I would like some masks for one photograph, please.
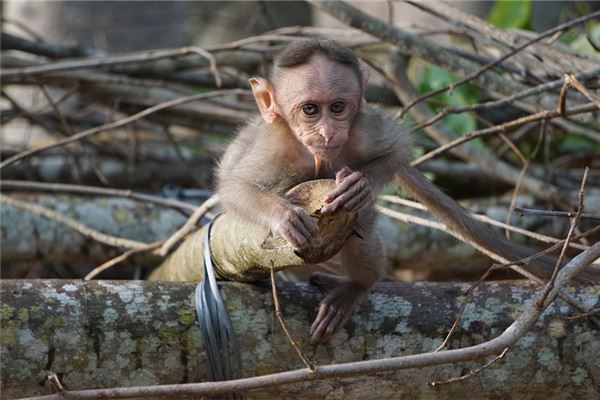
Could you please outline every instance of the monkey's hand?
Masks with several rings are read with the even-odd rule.
[[[328,340],[343,327],[352,315],[358,306],[367,295],[368,290],[354,282],[348,280],[337,276],[317,272],[310,276],[310,283],[318,287],[327,294],[320,304],[318,314],[310,329],[311,343],[321,343]]]
[[[305,209],[297,206],[292,206],[281,213],[281,214],[272,224],[271,229],[273,233],[282,235],[290,244],[296,248],[299,248],[309,243],[317,234],[319,230],[317,222],[313,219]]]
[[[345,167],[336,173],[336,188],[329,194],[325,197],[324,201],[328,204],[321,209],[321,213],[327,214],[333,213],[339,209],[343,208],[349,211],[357,211],[367,204],[373,201],[374,198],[370,184],[362,172],[358,171],[352,171],[349,167]]]

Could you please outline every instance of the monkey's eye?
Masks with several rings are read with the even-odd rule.
[[[308,103],[304,105],[303,104],[302,109],[303,113],[309,116],[311,116],[316,115],[319,111],[319,109],[317,105],[310,103]]]
[[[346,110],[346,105],[342,102],[334,102],[330,107],[330,111],[337,114],[341,113]]]

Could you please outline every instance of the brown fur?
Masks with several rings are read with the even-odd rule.
[[[286,191],[300,183],[314,178],[313,156],[302,145],[282,120],[268,124],[257,119],[242,128],[223,156],[218,169],[218,190],[225,213],[234,213],[243,219],[272,226],[289,209],[294,208],[281,198]],[[321,306],[318,318],[311,329],[311,335],[314,341],[325,341],[343,325],[374,284],[383,277],[385,269],[385,257],[379,234],[375,228],[377,215],[371,202],[360,210],[358,222],[363,239],[352,237],[341,251],[341,258],[349,279],[342,279],[323,274],[316,274],[310,279],[314,284],[326,287],[329,292]],[[408,163],[411,157],[411,137],[383,111],[367,105],[355,120],[345,148],[336,159],[326,162],[318,177],[335,179],[338,171],[346,166],[353,171],[361,171],[369,181],[373,197],[380,193],[384,185],[392,180],[399,167]]]
[[[375,198],[394,177],[413,196],[422,202],[451,229],[485,248],[514,261],[532,253],[505,240],[493,230],[473,219],[469,213],[429,182],[409,164],[411,157],[411,139],[404,129],[379,108],[365,105],[362,99],[362,83],[358,76],[364,76],[355,57],[348,62],[349,51],[334,42],[309,40],[291,45],[276,62],[274,85],[265,79],[254,78],[250,81],[262,117],[252,121],[242,128],[223,156],[218,169],[218,190],[224,210],[246,220],[269,226],[273,232],[281,234],[297,247],[308,243],[318,228],[306,211],[287,202],[283,197],[284,193],[298,184],[316,178],[336,178],[336,189],[324,199],[330,203],[321,209],[326,213],[331,213],[342,207],[359,211],[358,221],[363,239],[352,237],[341,250],[341,257],[348,279],[317,273],[310,281],[328,291],[309,334],[314,342],[326,340],[341,328],[370,289],[383,275],[385,268],[380,236],[376,229],[376,213],[373,204]],[[538,272],[548,266],[547,259],[535,263]],[[315,176],[315,163],[322,165]],[[345,106],[338,114],[340,102]],[[310,104],[310,109],[305,111],[305,104]]]

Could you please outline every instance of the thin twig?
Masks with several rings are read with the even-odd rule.
[[[600,308],[596,308],[596,309],[589,310],[588,312],[579,314],[574,316],[565,316],[561,317],[562,319],[569,320],[575,320],[589,317],[596,314],[600,315]]]
[[[568,89],[570,86],[570,81],[568,75],[565,75],[565,79],[560,91],[557,108],[557,113],[558,111],[559,115],[564,115],[566,107],[566,102]]]
[[[523,235],[540,241],[546,243],[555,243],[562,242],[562,240],[557,238],[541,234],[522,228],[504,223],[496,220],[485,215],[472,213],[471,216],[476,219],[485,223]],[[427,210],[427,208],[420,203],[404,199],[398,196],[386,195],[380,195],[379,199],[393,203],[421,210]],[[590,247],[575,243],[570,243],[570,247],[581,250],[585,250]]]
[[[70,137],[48,145],[35,149],[28,150],[11,157],[0,163],[0,169],[12,164],[23,159],[50,149],[65,145],[79,140],[97,133],[114,129],[131,123],[139,119],[147,116],[153,113],[169,108],[189,102],[206,99],[214,97],[229,95],[236,95],[247,94],[248,91],[240,89],[233,89],[229,90],[224,90],[192,95],[174,99],[148,108],[130,116],[107,124],[89,129],[73,135]]]
[[[217,194],[214,194],[206,200],[203,204],[196,208],[192,215],[188,219],[183,226],[164,242],[159,251],[159,255],[164,257],[171,249],[175,245],[188,234],[194,230],[199,220],[213,207],[219,202],[219,198]]]
[[[129,250],[118,256],[107,261],[94,269],[86,275],[83,279],[87,281],[92,279],[99,274],[117,264],[126,260],[133,255],[153,250],[160,247],[165,241],[156,241],[158,242],[151,243],[143,247]]]
[[[522,167],[520,171],[512,194],[511,199],[507,213],[505,223],[509,226],[511,221],[512,211],[516,204],[517,198],[520,192],[522,182],[529,166],[529,159],[525,157],[522,153],[516,146],[504,133],[500,133],[499,136],[517,156],[522,163]],[[505,230],[506,238],[510,240],[510,230]],[[534,156],[533,152],[530,157]]]
[[[554,286],[557,275],[561,267],[562,262],[566,254],[566,251],[571,240],[576,227],[579,222],[581,214],[584,208],[584,192],[589,170],[589,167],[586,167],[584,171],[583,177],[581,183],[578,195],[578,206],[577,211],[575,216],[572,220],[566,237],[559,256],[554,268],[554,270],[550,279],[547,286],[549,292],[552,287]],[[545,302],[545,296],[542,296],[541,303]]]
[[[542,210],[525,208],[521,207],[515,207],[514,211],[522,216],[532,215],[533,216],[563,217],[573,218],[577,214],[573,212],[559,211]],[[600,220],[600,215],[591,213],[581,213],[580,216],[581,219],[585,219]]]
[[[471,284],[464,296],[465,297],[450,329],[443,342],[436,348],[436,352],[440,351],[445,348],[448,344],[454,333],[458,327],[461,321],[467,306],[474,292],[488,277],[491,273],[497,269],[497,264],[494,264],[487,269],[485,273],[481,275],[479,279],[475,282]]]
[[[142,242],[132,240],[105,234],[89,227],[71,218],[65,216],[53,210],[20,200],[16,200],[5,195],[0,195],[0,202],[21,210],[32,213],[57,222],[69,227],[86,237],[107,245],[115,247],[138,249],[148,245]]]
[[[519,118],[496,126],[475,131],[466,134],[435,149],[413,161],[410,165],[417,166],[444,153],[453,148],[468,141],[481,137],[488,136],[509,130],[518,126],[528,123],[546,119],[550,119],[565,115],[572,115],[591,112],[597,108],[593,102],[571,108],[563,113],[558,110],[547,110]]]
[[[154,61],[166,58],[180,57],[192,54],[200,55],[208,61],[210,69],[214,76],[215,82],[217,87],[221,87],[222,82],[219,73],[217,64],[213,55],[204,49],[197,47],[183,47],[183,48],[163,50],[146,51],[118,56],[108,57],[100,59],[90,59],[70,61],[22,68],[8,68],[1,72],[0,75],[3,79],[21,76],[32,76],[62,71],[70,71],[80,69],[96,68],[110,66],[122,65],[144,61]]]
[[[271,281],[272,293],[275,310],[275,314],[285,334],[298,356],[302,362],[310,372],[314,373],[316,369],[312,362],[309,361],[303,353],[299,346],[289,331],[284,321],[278,299],[276,284],[275,272],[273,267],[271,267],[271,274],[270,272]]]
[[[568,82],[569,86],[574,88],[586,97],[592,102],[600,109],[600,100],[596,97],[592,95],[582,83],[578,81],[576,77],[572,73],[566,74],[565,82]]]
[[[472,111],[486,110],[506,105],[527,97],[540,94],[547,91],[562,87],[564,85],[566,78],[563,78],[548,82],[499,99],[461,107],[447,107],[426,121],[419,124],[410,130],[415,131],[433,124],[449,114],[457,114]],[[600,66],[581,73],[576,76],[578,79],[583,80],[597,77],[600,73]],[[394,117],[399,118],[401,111]]]
[[[509,349],[508,346],[498,355],[493,358],[482,366],[474,370],[472,370],[467,374],[457,377],[451,378],[447,380],[443,381],[435,381],[430,383],[431,386],[437,386],[463,381],[471,377],[476,375],[483,370],[493,365],[494,363],[503,358]]]
[[[56,183],[50,183],[30,181],[8,180],[2,180],[0,183],[0,190],[13,189],[19,190],[42,191],[76,193],[94,195],[117,197],[123,197],[176,209],[189,213],[193,212],[198,207],[192,204],[174,199],[164,198],[164,197],[140,193],[129,190],[124,190],[91,186]]]

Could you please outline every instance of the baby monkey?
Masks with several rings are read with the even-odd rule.
[[[341,261],[347,273],[347,278],[320,273],[312,274],[310,281],[327,291],[310,330],[311,342],[325,342],[344,325],[375,283],[384,276],[385,258],[380,235],[376,228],[374,201],[385,185],[394,179],[451,228],[475,242],[512,260],[529,254],[526,250],[504,240],[492,230],[472,219],[466,211],[434,186],[409,164],[411,159],[411,138],[402,127],[382,111],[364,103],[363,92],[367,82],[367,73],[361,67],[358,59],[350,50],[331,40],[309,39],[292,43],[276,56],[271,79],[251,78],[250,85],[261,115],[241,129],[223,156],[218,169],[218,190],[224,210],[243,219],[268,226],[273,233],[282,235],[296,248],[308,244],[318,232],[317,224],[305,210],[286,201],[283,196],[291,188],[300,183],[317,178],[333,178],[336,183],[335,189],[325,197],[321,213],[327,214],[342,209],[357,211],[361,236],[351,236],[341,250]]]

